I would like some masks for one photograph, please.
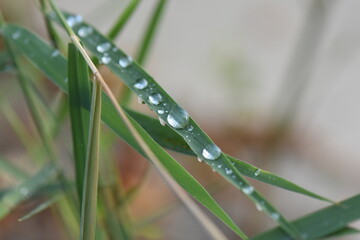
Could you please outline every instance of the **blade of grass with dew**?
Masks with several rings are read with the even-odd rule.
[[[128,4],[115,23],[112,27],[107,35],[110,39],[114,40],[119,34],[122,30],[130,18],[133,14],[139,4],[141,0],[130,0]]]
[[[338,203],[314,212],[310,214],[293,221],[293,224],[297,226],[301,230],[304,239],[318,239],[329,235],[343,229],[350,223],[353,221],[360,219],[360,195],[357,195]],[[285,240],[289,239],[289,235],[281,229],[277,227],[264,233],[258,235],[250,239],[253,240]]]
[[[80,106],[90,105],[90,84],[87,64],[79,53],[74,45],[70,43],[68,46],[68,89],[69,105],[73,146],[75,168],[76,184],[80,202],[82,202],[83,187],[84,181],[84,175],[86,158],[86,154],[89,126],[89,112]]]
[[[39,189],[47,184],[56,177],[56,168],[51,164],[49,164],[44,167],[35,175],[27,178],[20,184],[16,187],[8,191],[4,194],[0,200],[0,219],[2,219],[14,209],[20,203],[36,194]]]
[[[18,219],[19,222],[29,219],[39,213],[45,210],[54,204],[60,199],[60,195],[57,195],[50,198],[50,199],[40,204],[28,213]]]
[[[66,79],[66,61],[60,54],[49,58],[55,50],[27,30],[14,25],[7,24],[4,28],[4,34],[8,39],[12,40],[19,50],[23,52],[26,56],[31,57],[30,60],[46,74],[53,82],[55,84],[65,92],[67,92]],[[242,236],[242,232],[231,219],[200,184],[179,164],[166,152],[159,146],[155,143],[151,137],[147,135],[145,131],[141,129],[143,135],[147,136],[147,141],[151,143],[157,154],[169,171],[183,188],[187,190],[192,196],[207,208],[230,228],[239,235]],[[114,108],[107,97],[103,95],[103,110],[102,117],[105,123],[112,127],[113,131],[123,138],[124,140],[140,153],[144,155],[140,148],[117,114]],[[43,59],[47,59],[47,60],[45,65]],[[89,108],[89,106],[84,107]]]
[[[16,36],[19,34],[24,35],[24,39],[13,39],[19,50],[28,57],[30,61],[34,64],[48,76],[51,81],[63,91],[67,94],[67,79],[66,75],[67,69],[67,60],[61,55],[52,56],[52,53],[56,50],[45,43],[35,35],[19,26],[8,24],[5,29],[4,33],[8,38],[12,38],[12,35]],[[183,153],[196,156],[195,154],[184,139],[167,126],[161,128],[158,121],[142,114],[129,110],[126,111],[161,145],[172,150]],[[329,202],[333,202],[323,197],[314,197],[318,195],[302,188],[297,185],[286,180],[272,173],[261,174],[256,177],[254,169],[258,169],[257,167],[232,157],[229,159],[241,162],[242,166],[237,168],[245,175],[259,181],[292,191],[297,192],[321,200],[325,199]],[[106,96],[103,96],[103,112],[102,116],[103,120],[115,133],[121,137],[136,150],[141,153],[140,149],[131,137],[127,136],[127,132],[118,126],[117,116],[114,113],[115,109],[111,104]],[[47,59],[46,64],[44,63],[43,59]],[[89,106],[82,107],[89,109]]]
[[[101,103],[101,96],[102,90],[100,83],[96,82],[93,86],[92,100],[90,113],[89,136],[86,158],[84,181],[83,190],[81,209],[80,239],[87,240],[91,240],[95,238],[96,221],[97,201],[98,178],[99,176],[99,137],[100,133]]]

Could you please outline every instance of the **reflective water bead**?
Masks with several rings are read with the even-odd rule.
[[[25,187],[21,187],[19,190],[22,195],[27,196],[29,194],[29,190]]]
[[[198,162],[200,162],[200,163],[204,161],[199,157],[197,157]]]
[[[166,124],[166,123],[163,119],[159,117],[159,121],[162,126],[165,126]]]
[[[216,166],[219,168],[222,168],[222,164],[220,164]]]
[[[161,109],[156,112],[159,114],[164,114],[164,110]]]
[[[21,32],[19,31],[14,32],[12,35],[11,35],[14,40],[15,40],[19,38],[20,38],[21,34]]]
[[[129,56],[124,56],[126,57],[121,57],[119,60],[119,64],[122,68],[126,68],[132,64],[133,59]]]
[[[134,87],[141,90],[147,87],[148,85],[148,81],[146,79],[142,78],[138,80],[137,80],[135,84],[134,83]]]
[[[276,212],[274,212],[270,214],[271,218],[273,218],[275,220],[279,220],[280,216],[280,214]]]
[[[167,117],[167,121],[171,127],[172,126],[173,128],[180,129],[184,128],[188,125],[189,121],[189,116],[187,112],[184,109],[177,105],[174,105],[171,109]]]
[[[59,55],[60,54],[59,50],[54,50],[51,55],[51,57],[55,57]]]
[[[141,104],[145,104],[145,102],[139,95],[138,97],[138,102]]]
[[[89,26],[83,26],[78,30],[78,34],[79,36],[84,38],[88,36],[93,32],[93,28]]]
[[[111,44],[108,42],[104,42],[106,43],[103,43],[97,46],[96,48],[98,52],[103,53],[107,51],[111,48]]]
[[[73,15],[71,16],[70,16],[66,19],[67,23],[70,27],[72,27],[82,22],[82,17],[79,15]]]
[[[193,126],[191,125],[190,124],[187,128],[187,131],[191,132],[193,130]]]
[[[221,149],[217,146],[214,144],[212,143],[208,145],[203,149],[202,154],[203,157],[209,160],[215,160],[219,158],[221,154]]]
[[[230,175],[234,172],[229,168],[225,168],[225,173],[228,175]]]
[[[257,176],[259,176],[261,174],[262,170],[259,168],[255,171],[254,175]]]
[[[254,189],[252,186],[248,185],[249,186],[244,186],[246,187],[242,188],[243,193],[247,195],[249,195],[253,193]]]
[[[263,209],[263,208],[262,204],[256,203],[256,208],[258,211],[262,211]]]
[[[101,59],[101,63],[106,64],[110,63],[111,61],[111,57],[107,55],[104,55]]]
[[[150,94],[149,99],[150,103],[155,104],[153,105],[158,105],[160,104],[162,100],[162,96],[158,93],[156,93],[151,95]]]

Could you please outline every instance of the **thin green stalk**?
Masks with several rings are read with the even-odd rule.
[[[60,49],[61,49],[61,39],[59,36],[59,35],[55,29],[52,22],[47,16],[48,8],[47,10],[46,0],[40,0],[41,10],[42,11],[46,27],[47,30],[52,44],[55,48]]]
[[[97,200],[98,179],[99,169],[99,142],[100,128],[101,106],[101,97],[102,87],[100,83],[96,82],[93,86],[93,92],[91,109],[90,116],[89,138],[88,143],[86,164],[85,168],[85,172],[82,202],[81,211],[80,234],[80,240],[91,240],[95,239],[96,220]]]
[[[112,27],[107,35],[111,40],[114,40],[119,34],[122,30],[125,25],[133,14],[139,4],[141,0],[131,0],[126,7],[119,17],[115,23],[113,27]]]

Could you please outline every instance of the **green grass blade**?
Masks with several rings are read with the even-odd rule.
[[[125,25],[136,9],[139,4],[141,0],[130,0],[130,1],[124,10],[116,21],[113,27],[112,27],[107,35],[110,39],[115,39],[122,30]]]
[[[40,69],[61,89],[67,93],[66,74],[67,67],[66,60],[60,55],[48,58],[55,50],[30,32],[29,31],[17,26],[8,24],[4,28],[3,32],[6,37],[13,40],[19,51],[26,55]],[[165,151],[143,130],[141,130],[141,134],[145,136],[147,140],[156,151],[159,158],[167,168],[172,176],[175,176],[176,181],[197,200],[211,211],[215,215],[220,219],[235,232],[246,239],[246,237],[231,219],[200,184],[179,164]],[[108,125],[131,146],[140,153],[144,155],[144,154],[120,118],[107,97],[103,96],[103,103],[102,120]],[[21,39],[17,38],[13,39],[13,34],[20,35],[24,38]],[[143,128],[137,127],[138,132]],[[43,59],[47,59],[45,66]],[[23,44],[25,40],[28,44]],[[84,106],[87,108],[90,106]]]
[[[91,240],[95,238],[96,221],[97,201],[98,178],[99,176],[99,142],[100,128],[101,106],[101,86],[99,82],[96,82],[93,86],[92,100],[90,116],[89,136],[86,159],[84,182],[83,191],[81,210],[80,238],[84,240]]]
[[[350,227],[346,227],[336,232],[329,235],[322,240],[338,239],[336,238],[341,237],[347,235],[360,234],[360,230]]]
[[[350,198],[339,203],[325,208],[293,221],[293,224],[297,226],[301,230],[304,239],[318,239],[329,235],[343,229],[348,224],[355,220],[360,219],[360,194]],[[284,240],[290,239],[288,234],[279,228],[275,228],[250,239],[255,240]]]
[[[1,51],[0,54],[0,73],[12,69],[12,67],[10,63],[10,57],[7,51]]]
[[[83,190],[84,176],[86,156],[86,151],[88,138],[89,120],[89,112],[81,106],[90,106],[90,86],[88,70],[86,63],[73,44],[69,44],[68,49],[68,75],[69,105],[71,124],[75,165],[76,183],[80,201],[81,202]]]
[[[27,178],[19,185],[13,189],[5,193],[0,200],[0,219],[2,219],[8,214],[19,204],[23,201],[30,198],[37,193],[37,191],[47,184],[53,179],[55,178],[56,174],[56,168],[50,164],[42,168],[36,175]]]
[[[55,196],[44,202],[39,205],[28,213],[23,216],[17,220],[20,222],[29,219],[39,213],[45,210],[51,206],[59,200],[60,196],[58,195],[59,196]]]

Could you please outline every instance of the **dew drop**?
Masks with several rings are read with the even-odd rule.
[[[271,218],[275,220],[279,220],[280,216],[280,214],[276,212],[274,212],[270,214]]]
[[[167,121],[169,124],[171,126],[176,129],[181,129],[186,127],[189,122],[189,116],[187,112],[184,109],[177,105],[174,105],[171,109],[167,117]]]
[[[199,157],[198,158],[197,156],[198,162],[202,163],[200,162],[204,162],[202,161],[204,160]]]
[[[121,57],[119,60],[119,64],[122,68],[126,68],[130,66],[132,64],[133,60],[130,56],[124,56],[126,57]]]
[[[22,195],[27,196],[29,194],[29,190],[27,188],[23,187],[22,186],[19,190]]]
[[[107,51],[111,48],[111,44],[109,42],[105,42],[101,44],[96,47],[97,51],[101,53],[103,53]]]
[[[59,55],[60,55],[60,54],[59,50],[55,50],[51,53],[51,57],[55,57]]]
[[[234,172],[229,168],[225,168],[225,173],[228,175],[230,175]]]
[[[153,105],[158,105],[160,104],[162,100],[162,96],[158,93],[156,93],[151,95],[150,94],[149,99],[150,103],[155,104]]]
[[[139,104],[145,104],[145,102],[139,95],[138,98],[137,97]]]
[[[222,164],[220,164],[216,166],[219,168],[222,168]],[[225,168],[225,170],[226,170],[226,169]]]
[[[20,39],[21,33],[19,30],[15,32],[11,35],[14,40],[18,39],[19,37]]]
[[[242,188],[243,193],[247,195],[249,195],[253,193],[254,189],[252,186],[248,185],[249,186],[244,186],[246,187]]]
[[[187,128],[187,131],[191,132],[193,130],[193,126],[191,125],[190,124]]]
[[[101,59],[101,63],[106,64],[110,63],[111,61],[111,57],[107,55],[104,55]]]
[[[214,144],[212,143],[208,145],[203,149],[202,154],[203,157],[209,160],[215,160],[219,158],[221,154],[221,149],[217,146]]]
[[[142,78],[138,80],[137,80],[135,84],[134,83],[134,87],[141,90],[147,87],[148,85],[148,81],[146,79]]]
[[[255,171],[254,175],[257,176],[259,176],[261,174],[262,170],[259,168]]]
[[[71,27],[72,27],[82,22],[83,19],[82,18],[80,15],[72,15],[74,16],[69,16],[66,21],[67,21],[67,24]]]
[[[83,38],[84,38],[90,35],[91,33],[92,35],[93,29],[93,28],[89,26],[82,26],[78,31],[78,35]]]
[[[159,117],[159,121],[162,126],[165,126],[166,124],[166,123],[163,119]]]
[[[262,211],[263,209],[263,208],[262,204],[256,203],[256,208],[258,211]]]
[[[164,110],[161,109],[156,112],[159,114],[164,114]]]

